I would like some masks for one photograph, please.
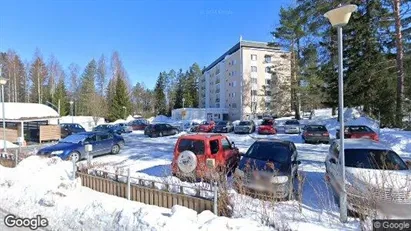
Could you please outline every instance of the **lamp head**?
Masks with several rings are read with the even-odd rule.
[[[348,5],[340,6],[340,7],[333,9],[329,11],[324,14],[324,17],[328,18],[333,27],[345,26],[348,23],[352,13],[356,11],[358,7],[356,5],[350,4]]]
[[[0,85],[5,85],[7,83],[8,79],[3,77],[0,77]]]

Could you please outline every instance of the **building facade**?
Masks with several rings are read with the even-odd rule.
[[[286,114],[291,112],[291,73],[290,54],[281,50],[277,47],[268,45],[267,43],[242,40],[231,48],[211,64],[205,69],[202,76],[199,81],[199,106],[202,108],[226,108],[228,115],[224,116],[231,120],[254,118],[270,115],[279,115]]]

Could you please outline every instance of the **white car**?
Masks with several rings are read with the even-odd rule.
[[[411,169],[408,161],[407,163],[396,153],[384,144],[368,139],[351,139],[344,142],[346,174],[345,184],[347,195],[347,208],[349,212],[353,212],[358,214],[369,215],[376,213],[387,218],[405,219],[410,218],[411,204]],[[326,179],[331,187],[336,201],[338,203],[342,189],[342,170],[341,159],[339,155],[339,144],[340,140],[334,140],[329,149],[329,152],[325,160],[326,171],[325,175]]]
[[[300,129],[300,124],[298,120],[286,120],[284,124],[284,129],[285,133],[290,134],[298,134],[302,131]]]

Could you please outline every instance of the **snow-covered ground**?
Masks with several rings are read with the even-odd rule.
[[[340,223],[338,209],[332,198],[324,179],[324,162],[329,146],[324,144],[319,145],[303,144],[300,135],[292,135],[280,134],[270,136],[226,134],[242,152],[246,151],[253,142],[255,138],[268,137],[290,140],[296,144],[301,163],[300,170],[306,178],[303,188],[302,207],[300,212],[296,201],[271,204],[232,192],[232,199],[234,203],[233,218],[215,218],[209,211],[198,215],[193,211],[177,206],[172,210],[137,203],[95,192],[69,181],[71,167],[70,163],[48,160],[36,160],[34,156],[31,161],[22,162],[16,169],[10,169],[0,168],[0,200],[5,203],[0,206],[7,211],[14,212],[22,216],[38,213],[50,218],[52,227],[68,230],[79,228],[86,230],[132,230],[150,230],[172,230],[178,227],[179,230],[212,230],[226,230],[230,229],[241,230],[266,230],[271,229],[261,225],[270,225],[280,229],[305,230],[360,230],[360,222],[352,217],[347,224]],[[128,168],[131,172],[131,176],[160,182],[169,181],[189,187],[197,186],[190,183],[182,182],[176,178],[171,176],[170,165],[173,155],[174,145],[179,136],[185,133],[173,136],[157,138],[148,138],[144,136],[142,131],[136,131],[130,134],[124,135],[126,145],[120,154],[97,157],[92,161],[95,168],[114,173],[116,171],[125,175]],[[411,159],[411,132],[380,129],[380,139],[406,159]],[[334,129],[338,124],[334,118],[326,121],[328,129]],[[188,188],[186,193],[191,193]]]

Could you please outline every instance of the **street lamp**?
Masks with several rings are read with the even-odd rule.
[[[1,87],[2,103],[2,113],[3,131],[3,148],[4,152],[7,152],[6,141],[6,137],[5,114],[5,105],[4,90],[4,86],[7,82],[9,80],[1,76],[1,69],[0,72],[0,83]]]
[[[301,94],[299,91],[297,94],[296,92],[298,103],[298,114],[301,116],[299,117],[303,116],[301,114]]]
[[[182,99],[183,107],[184,109],[185,107],[184,106],[185,102],[185,98]]]
[[[128,109],[124,106],[122,107],[124,110],[124,117],[126,120],[126,111],[127,113],[126,109]]]
[[[338,77],[339,99],[339,107],[338,111],[340,120],[340,144],[339,153],[340,163],[342,167],[342,192],[340,196],[340,219],[343,223],[347,221],[347,196],[345,184],[345,169],[344,134],[344,125],[343,110],[344,106],[343,97],[343,54],[342,27],[348,24],[351,14],[357,10],[357,6],[352,4],[342,6],[341,3],[338,8],[333,9],[324,14],[324,17],[328,18],[333,27],[336,27],[338,32],[338,55],[339,59],[338,62],[339,66],[338,71],[339,76]]]
[[[74,123],[73,110],[73,103],[75,102],[71,101],[69,102],[70,104],[70,114],[72,119],[72,123]]]

